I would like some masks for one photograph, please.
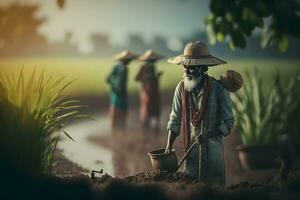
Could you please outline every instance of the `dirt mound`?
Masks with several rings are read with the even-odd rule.
[[[108,175],[107,174],[93,181],[93,186],[100,191],[99,196],[110,199],[119,199],[127,196],[130,199],[150,199],[186,199],[190,200],[199,199],[254,199],[258,200],[263,199],[268,199],[272,200],[283,199],[287,197],[292,197],[292,199],[299,199],[300,180],[291,180],[289,184],[281,185],[275,177],[266,177],[264,181],[255,183],[244,182],[225,188],[216,187],[198,182],[185,174],[180,172],[172,174],[173,173],[150,171],[152,172],[145,172],[124,178],[114,178]]]
[[[56,150],[54,156],[55,162],[56,160],[54,167],[53,165],[52,174],[58,177],[80,177],[84,175],[82,174],[87,174],[88,172],[89,171],[85,169],[72,162],[69,160],[63,155],[61,150],[57,149]]]
[[[180,172],[174,173],[152,171],[150,172],[144,172],[134,175],[136,176],[131,176],[123,178],[114,178],[110,175],[106,174],[100,177],[93,179],[92,181],[94,185],[99,185],[108,183],[115,180],[121,180],[128,183],[137,184],[145,184],[164,183],[168,183],[179,182],[183,184],[195,184],[198,182],[190,176],[184,173]]]
[[[196,180],[194,179],[190,176],[186,174],[181,172],[172,173],[164,172],[153,171],[149,172],[144,172],[134,175],[136,176],[130,176],[123,179],[131,183],[144,183],[163,182],[184,182],[192,184],[192,183],[196,183]]]

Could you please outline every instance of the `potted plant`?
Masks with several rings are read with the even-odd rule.
[[[289,154],[296,154],[288,156],[296,156],[296,159],[300,157],[299,151],[300,141],[300,125],[299,121],[300,117],[300,92],[299,88],[300,82],[300,74],[298,71],[294,76],[290,77],[289,82],[284,82],[278,72],[274,77],[274,87],[276,88],[278,96],[280,102],[277,107],[277,112],[279,119],[282,123],[277,123],[278,128],[281,132],[285,134],[285,138],[288,135],[291,142],[289,147],[282,147],[282,144],[280,144],[281,148],[280,151],[283,151],[289,149]],[[287,152],[280,152],[281,156]],[[282,142],[284,141],[279,141]]]
[[[242,89],[233,96],[232,96],[234,112],[236,117],[236,125],[241,134],[242,144],[237,147],[239,158],[243,167],[247,169],[266,169],[274,166],[274,161],[277,155],[277,139],[280,132],[279,130],[282,123],[278,114],[280,110],[278,106],[280,102],[278,91],[276,87],[270,87],[266,89],[267,87],[262,79],[258,74],[257,69],[252,73],[246,73],[246,80]]]

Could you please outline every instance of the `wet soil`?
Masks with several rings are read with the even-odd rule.
[[[52,174],[58,177],[66,178],[67,177],[80,177],[88,173],[88,170],[85,169],[74,163],[69,160],[64,156],[63,155],[61,150],[57,149],[54,155],[55,163],[52,170]]]
[[[172,173],[155,171],[150,171],[138,173],[132,176],[122,177],[124,178],[113,177],[107,174],[97,175],[93,180],[87,175],[86,170],[69,161],[58,151],[55,156],[57,163],[54,169],[54,173],[56,176],[63,177],[63,180],[73,185],[72,181],[79,182],[76,178],[81,178],[81,184],[86,183],[85,187],[91,187],[90,191],[93,191],[93,199],[118,199],[122,198],[131,199],[175,199],[246,199],[299,199],[300,195],[299,191],[300,187],[300,182],[296,175],[292,174],[289,177],[287,183],[281,183],[277,175],[267,176],[263,177],[261,181],[253,182],[244,181],[225,188],[221,188],[208,185],[201,183],[189,176],[181,172]]]
[[[192,178],[181,172],[173,173],[150,171],[152,172],[145,172],[137,174],[133,176],[126,177],[122,179],[118,178],[114,178],[108,175],[104,175],[92,181],[93,187],[102,189],[104,191],[117,187],[118,191],[120,188],[134,187],[136,192],[142,190],[141,188],[150,186],[156,188],[154,191],[160,193],[160,199],[168,198],[169,199],[201,199],[202,196],[205,199],[284,199],[288,196],[299,197],[299,194],[296,189],[300,186],[298,179],[294,177],[290,176],[288,184],[282,184],[277,177],[266,177],[263,181],[255,182],[243,182],[224,188],[213,186],[198,182]]]

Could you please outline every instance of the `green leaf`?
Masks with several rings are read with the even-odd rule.
[[[270,46],[274,38],[275,33],[274,30],[273,31],[270,27],[266,27],[262,30],[262,34],[261,43],[262,48],[265,48],[269,46],[269,44]]]
[[[233,42],[229,42],[229,46],[231,50],[236,50],[236,47],[234,43]]]
[[[212,23],[213,23],[213,22],[215,18],[215,17],[211,12],[210,14],[206,16],[205,20],[205,24],[208,25]]]
[[[232,14],[230,12],[226,12],[225,17],[226,21],[229,22],[234,22],[234,18]]]
[[[284,52],[287,51],[288,47],[288,39],[286,35],[282,35],[284,36],[281,36],[278,42],[278,47],[280,51],[280,52]]]
[[[70,139],[74,142],[77,142],[65,131],[62,132]]]
[[[217,41],[219,42],[223,42],[225,38],[224,34],[220,32],[218,32],[217,35]]]
[[[207,24],[206,27],[206,31],[208,38],[209,43],[212,45],[216,44],[216,35],[213,29],[213,26],[211,24]]]

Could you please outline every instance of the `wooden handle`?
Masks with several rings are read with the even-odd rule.
[[[178,165],[177,170],[179,169],[182,164],[189,153],[194,147],[197,143],[198,142],[194,142],[189,148],[184,155],[180,161]]]
[[[177,170],[178,170],[186,158],[189,153],[194,147],[197,143],[196,140],[189,148],[184,155],[180,161],[178,165]],[[221,135],[218,133],[214,133],[216,134],[212,134],[207,137],[207,139],[217,136]]]

